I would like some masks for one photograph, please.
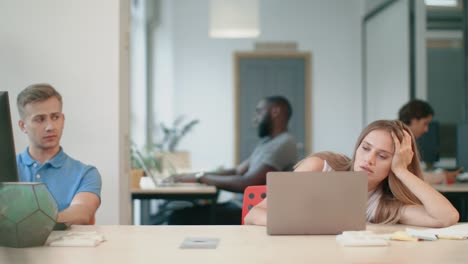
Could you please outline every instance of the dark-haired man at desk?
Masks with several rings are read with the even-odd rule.
[[[434,110],[427,102],[416,99],[410,101],[401,107],[398,114],[399,120],[406,124],[410,129],[416,139],[420,138],[424,134],[428,132],[430,122],[432,121],[434,114]],[[428,172],[424,172],[424,178],[426,182],[433,184],[437,184],[447,182],[453,182],[456,176],[460,173],[463,168],[459,168],[458,170],[452,171]]]
[[[20,117],[19,124],[20,129],[28,136],[29,144],[25,151],[17,156],[17,164],[20,181],[33,182],[42,182],[47,186],[57,203],[59,211],[57,222],[72,224],[91,224],[94,220],[95,213],[100,204],[101,178],[99,173],[95,167],[86,165],[68,156],[59,145],[64,125],[64,115],[62,111],[62,97],[53,87],[47,84],[34,84],[24,89],[17,97],[17,105]]]
[[[238,193],[242,193],[246,187],[253,185],[266,185],[266,174],[271,171],[290,170],[297,160],[297,151],[296,142],[292,136],[288,132],[288,123],[292,113],[292,109],[290,104],[287,99],[281,96],[270,96],[259,101],[257,105],[254,121],[258,129],[258,135],[261,139],[249,158],[233,169],[215,172],[200,172],[195,174],[175,175],[173,177],[176,182],[196,182],[216,186],[217,188]],[[241,224],[241,217],[242,199],[239,194],[237,199],[217,206],[216,221],[217,224]],[[172,224],[208,224],[209,207],[196,207],[176,211],[169,223]]]

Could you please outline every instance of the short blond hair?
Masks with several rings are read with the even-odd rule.
[[[61,105],[63,104],[62,100],[62,96],[58,93],[52,85],[45,83],[40,83],[38,84],[33,84],[27,87],[22,91],[20,93],[17,97],[17,106],[20,117],[24,119],[24,109],[26,105],[31,103],[44,101],[52,97],[56,97],[59,101]]]

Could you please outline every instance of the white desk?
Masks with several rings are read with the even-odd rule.
[[[458,192],[461,193],[468,193],[468,183],[455,183],[453,184],[438,184],[432,185],[435,189],[442,193]]]
[[[211,186],[195,183],[176,183],[166,186],[157,186],[153,188],[149,189],[131,189],[131,193],[136,196],[153,195],[186,195],[184,194],[191,195],[205,195],[203,194],[213,195],[217,193],[217,190],[215,186]]]
[[[95,230],[104,235],[107,240],[95,248],[72,248],[44,247],[17,249],[0,247],[0,263],[29,264],[41,263],[58,264],[110,263],[114,264],[127,263],[135,264],[142,263],[224,263],[242,264],[249,263],[427,263],[468,263],[468,240],[441,240],[429,242],[410,242],[390,241],[391,245],[387,247],[343,247],[337,243],[334,236],[267,236],[265,227],[251,226],[73,226],[72,230],[90,231]],[[185,237],[215,237],[221,239],[217,249],[178,249]],[[371,225],[367,229],[387,233],[404,229],[404,226],[381,226]]]
[[[149,200],[154,199],[177,200],[193,201],[201,199],[206,199],[211,201],[211,222],[215,224],[215,207],[218,193],[216,187],[195,183],[177,183],[167,186],[159,186],[149,189],[131,189],[131,195],[132,201],[137,199],[141,200],[140,214],[142,224],[150,224],[147,219],[149,219]],[[135,206],[133,202],[132,206]],[[133,210],[134,214],[135,210]]]

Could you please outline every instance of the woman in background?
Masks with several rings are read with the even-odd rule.
[[[352,160],[343,155],[330,152],[321,152],[308,157],[296,165],[295,171],[325,172],[330,171],[363,171],[367,173],[368,179],[367,221],[373,223],[394,224],[398,223],[402,224],[431,227],[444,227],[452,225],[458,222],[459,218],[458,212],[446,198],[423,181],[419,158],[414,138],[408,127],[399,121],[381,120],[372,123],[366,127],[358,138]],[[246,224],[259,225],[266,225],[267,199],[264,199],[247,214],[244,220]]]

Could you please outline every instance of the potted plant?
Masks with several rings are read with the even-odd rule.
[[[183,151],[177,150],[177,147],[183,137],[187,135],[200,121],[197,119],[186,121],[184,116],[180,116],[175,119],[173,123],[170,127],[161,122],[159,126],[163,134],[162,140],[155,144],[156,148],[161,150],[157,155],[162,159],[163,163],[166,173],[172,173],[178,170],[184,170],[190,169],[191,165],[190,158],[190,153],[187,151]]]

